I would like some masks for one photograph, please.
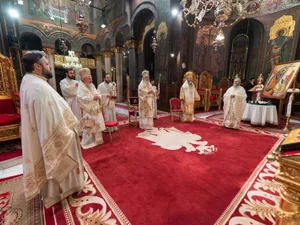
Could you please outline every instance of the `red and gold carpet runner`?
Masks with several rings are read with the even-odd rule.
[[[272,180],[277,166],[266,162],[265,157],[269,151],[277,146],[282,138],[280,134],[254,128],[244,127],[239,130],[230,130],[222,127],[218,122],[200,120],[190,124],[178,122],[171,122],[169,116],[155,121],[155,126],[163,128],[173,127],[187,134],[202,136],[200,140],[214,146],[217,150],[209,154],[201,154],[197,151],[186,151],[187,147],[179,148],[164,148],[163,144],[136,137],[141,133],[140,129],[127,125],[121,126],[121,137],[113,135],[113,142],[109,143],[109,136],[104,134],[105,144],[92,149],[83,150],[85,161],[85,189],[77,195],[71,196],[55,206],[45,210],[41,204],[41,200],[38,196],[30,202],[26,202],[22,192],[22,177],[13,178],[0,182],[0,219],[17,224],[33,225],[42,224],[50,225],[79,224],[103,224],[107,225],[122,224],[155,225],[198,225],[245,224],[270,225],[274,223],[274,214],[276,207],[279,203],[278,191],[279,185]],[[172,144],[178,144],[176,138]]]

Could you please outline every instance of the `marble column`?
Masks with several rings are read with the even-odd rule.
[[[105,68],[105,72],[111,74],[111,59],[112,53],[110,52],[103,52],[102,55],[104,55]]]
[[[123,100],[123,48],[119,47],[117,47],[114,49],[116,65],[116,71],[115,69],[116,74],[117,92],[117,100],[118,102],[122,102]]]
[[[136,90],[138,85],[137,82],[138,82],[137,77],[137,66],[136,49],[136,41],[134,40],[127,40],[125,43],[126,46],[129,50],[129,55],[128,59],[129,63],[129,68],[130,86],[130,90],[132,93],[132,90]]]
[[[97,57],[96,55],[96,65],[97,81],[97,85],[99,85],[103,80],[103,75],[102,71],[103,71],[102,55],[98,55]]]
[[[44,48],[43,51],[47,54],[47,58],[49,62],[49,64],[51,67],[51,71],[53,75],[53,78],[49,79],[48,82],[56,91],[57,89],[56,85],[55,68],[54,61],[54,57],[53,55],[55,51],[53,50],[55,49],[49,48]]]

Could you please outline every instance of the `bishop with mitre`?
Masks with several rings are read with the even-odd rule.
[[[194,119],[194,105],[195,101],[199,101],[200,99],[200,97],[194,85],[193,80],[193,72],[190,71],[186,73],[186,80],[182,86],[180,92],[181,107],[183,112],[181,115],[181,121],[184,122],[192,122]]]
[[[87,68],[83,68],[78,71],[81,78],[78,86],[77,95],[78,104],[82,111],[82,117],[80,123],[80,131],[82,131],[82,138],[81,145],[83,149],[86,149],[94,147],[103,143],[102,133],[105,129],[105,126],[103,117],[99,102],[101,98],[94,85],[92,82],[92,78],[90,70]]]
[[[153,121],[155,106],[155,96],[156,94],[150,82],[149,73],[149,71],[145,70],[141,73],[143,77],[138,87],[139,107],[139,127],[142,129],[152,129],[154,125]]]

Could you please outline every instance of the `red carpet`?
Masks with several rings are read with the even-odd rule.
[[[246,184],[218,220],[214,225],[243,224],[258,224],[271,225],[275,224],[275,213],[280,203],[279,191],[282,186],[273,179],[278,168],[278,163],[270,163],[264,160],[253,174]]]
[[[83,151],[84,157],[106,189],[133,225],[210,225],[214,224],[264,157],[272,148],[279,138],[240,130],[231,130],[212,124],[196,121],[192,124],[177,122],[172,123],[169,118],[162,118],[155,122],[156,127],[169,127],[173,126],[182,131],[189,131],[202,136],[202,141],[208,141],[209,145],[214,145],[218,148],[217,152],[211,155],[200,155],[195,152],[186,153],[183,149],[176,151],[169,151],[153,145],[149,141],[135,137],[142,131],[127,125],[121,127],[121,138],[114,134],[112,145],[108,141],[108,135],[104,137],[107,144],[91,149]]]
[[[8,178],[0,182],[0,224],[7,224],[38,225],[42,224],[47,225],[60,225],[83,224],[97,224],[114,225],[119,224],[126,225],[130,225],[130,224],[120,209],[116,205],[97,178],[95,176],[86,163],[85,166],[85,185],[82,192],[69,197],[61,202],[47,209],[42,206],[40,195],[27,203],[23,193],[22,176]]]

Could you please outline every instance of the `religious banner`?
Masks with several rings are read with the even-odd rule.
[[[298,73],[300,65],[300,61],[296,62],[283,63],[279,64],[274,67],[267,80],[263,91],[263,97],[268,98],[280,99],[284,99],[286,95],[288,89],[290,88]]]

